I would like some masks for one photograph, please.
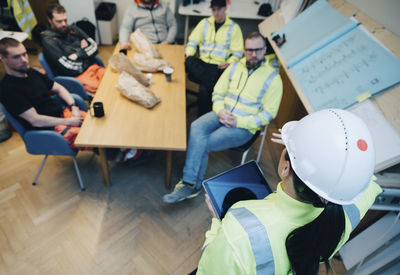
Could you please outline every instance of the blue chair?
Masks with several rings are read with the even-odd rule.
[[[75,157],[79,151],[71,149],[69,145],[62,136],[62,135],[52,130],[28,130],[15,118],[9,113],[3,105],[1,105],[2,110],[8,120],[18,132],[25,144],[27,152],[34,155],[45,155],[40,167],[33,181],[32,185],[36,185],[37,180],[46,162],[48,155],[55,155],[72,156],[75,169],[82,192],[85,190],[81,177],[78,165]],[[72,94],[80,109],[87,111],[86,105],[82,98],[75,94]],[[54,96],[57,102],[62,103],[65,107],[65,103],[58,97]]]
[[[73,77],[69,76],[55,76],[50,67],[44,56],[43,52],[39,54],[39,61],[42,66],[46,72],[47,76],[51,79],[55,81],[63,86],[68,90],[73,93],[75,93],[82,97],[85,100],[91,101],[92,97],[92,95],[86,92],[85,88],[84,87],[80,81]],[[96,63],[100,66],[104,67],[104,65],[101,59],[97,56],[95,58]]]

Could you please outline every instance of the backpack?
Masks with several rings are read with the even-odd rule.
[[[95,40],[95,34],[96,28],[87,18],[83,18],[83,19],[76,22],[76,25],[81,29],[90,37],[94,40]]]

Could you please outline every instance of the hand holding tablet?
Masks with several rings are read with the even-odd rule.
[[[238,201],[253,199],[263,199],[272,192],[261,170],[256,161],[251,161],[227,171],[212,178],[208,179],[203,182],[203,186],[206,192],[206,203],[211,212],[215,212],[216,216],[221,219],[225,216],[225,214],[232,205]]]

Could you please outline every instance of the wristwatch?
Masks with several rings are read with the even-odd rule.
[[[75,102],[67,106],[70,108],[71,110],[73,106],[79,107],[78,106]]]

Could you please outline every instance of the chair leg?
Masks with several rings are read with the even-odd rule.
[[[259,162],[261,155],[265,139],[266,135],[266,131],[265,129],[263,135],[262,133],[262,137],[259,147],[257,157],[257,163]]]
[[[196,98],[196,101],[191,103],[186,106],[186,110],[187,112],[193,107],[194,107],[198,105],[198,101]],[[198,97],[198,92],[195,92],[190,90],[186,90],[186,94],[189,94],[195,96],[197,99]]]
[[[244,152],[243,152],[242,156],[241,165],[243,165],[244,164],[248,153],[251,147],[249,149]]]
[[[82,191],[85,191],[85,186],[83,184],[81,177],[80,171],[75,157],[73,155],[72,159],[73,157],[73,161],[75,169],[78,179],[80,186]]]
[[[37,173],[32,184],[34,186],[35,186],[39,176],[45,164],[48,157],[48,155],[45,155],[45,156]]]

